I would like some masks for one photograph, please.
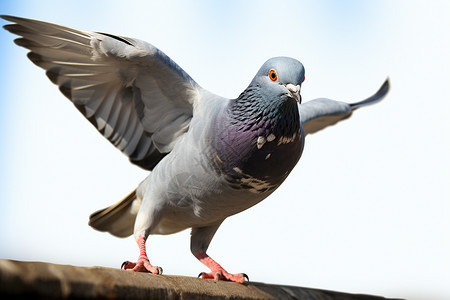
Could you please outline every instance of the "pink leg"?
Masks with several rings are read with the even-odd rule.
[[[199,277],[205,279],[226,280],[240,283],[244,283],[245,279],[249,280],[247,275],[243,273],[237,274],[230,274],[225,270],[215,261],[204,252],[197,252],[195,255],[198,260],[208,267],[212,271],[209,273],[203,273],[205,272],[200,273]]]
[[[132,269],[132,271],[141,272],[150,272],[154,274],[162,274],[162,268],[153,266],[150,263],[146,253],[145,243],[145,239],[143,236],[139,236],[137,242],[139,247],[140,253],[140,254],[136,263],[131,262],[127,261],[123,262],[121,268],[128,269]]]

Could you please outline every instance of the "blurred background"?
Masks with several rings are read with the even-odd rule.
[[[282,186],[262,203],[225,221],[212,241],[208,253],[232,273],[245,272],[254,281],[414,299],[441,300],[450,299],[450,120],[450,1],[98,1],[15,1],[1,0],[0,13],[38,19],[84,30],[105,32],[142,39],[159,47],[206,89],[226,97],[237,97],[267,58],[283,55],[298,58],[306,67],[306,79],[302,88],[303,101],[324,97],[350,102],[361,100],[375,92],[388,75],[391,81],[391,92],[382,103],[356,111],[350,119],[308,137],[302,159]],[[33,65],[26,57],[26,50],[13,44],[14,36],[0,29],[0,177],[0,258],[88,266],[119,267],[123,260],[136,260],[139,251],[133,238],[121,239],[91,229],[87,224],[89,213],[118,201],[138,185],[148,173],[127,162],[127,158],[102,137],[46,77],[43,70]],[[151,236],[147,243],[151,262],[163,267],[165,274],[194,276],[207,269],[191,255],[189,248],[190,231],[168,236]]]

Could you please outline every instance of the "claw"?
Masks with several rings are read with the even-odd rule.
[[[128,261],[124,261],[121,265],[121,269],[122,269],[130,262]]]
[[[215,280],[219,281],[221,279],[221,275],[218,271],[216,274],[215,272],[214,279]]]
[[[157,266],[156,269],[157,267],[158,275],[162,275],[163,273],[163,269],[161,267]]]
[[[204,274],[204,272],[200,272],[202,273],[199,273],[198,278],[202,278],[202,277]]]
[[[242,276],[247,280],[245,281],[249,282],[249,278],[247,274],[243,273],[241,273],[241,277]]]

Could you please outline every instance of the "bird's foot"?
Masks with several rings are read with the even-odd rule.
[[[246,279],[248,281],[249,281],[249,277],[244,273],[235,274],[231,274],[226,271],[222,268],[220,268],[209,273],[205,273],[205,272],[200,273],[198,277],[203,279],[207,279],[222,280],[235,282],[240,283],[244,283]]]
[[[126,269],[124,270],[131,269],[132,271],[141,272],[149,272],[153,274],[157,274],[161,275],[163,272],[162,268],[158,266],[154,266],[150,264],[149,259],[145,256],[139,256],[139,257],[136,263],[132,262],[126,261],[122,263],[121,268]]]

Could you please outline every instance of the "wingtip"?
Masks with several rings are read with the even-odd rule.
[[[6,21],[15,22],[11,20],[12,17],[7,15],[0,15],[0,18],[6,20]],[[9,23],[6,24],[1,27],[3,28],[8,31],[9,31],[8,29],[8,25],[12,25]]]
[[[19,19],[21,19],[21,18],[9,15],[0,15],[0,19],[1,18],[7,21],[14,22],[15,22]]]
[[[386,90],[386,94],[389,91],[390,87],[390,79],[388,75],[380,88],[381,91],[382,89],[382,91]]]
[[[23,20],[27,20],[27,19],[19,17],[8,15],[0,15],[0,18],[13,23],[8,23],[2,26],[4,29],[14,34],[14,28],[16,28],[17,24],[18,24]]]
[[[387,77],[381,86],[378,90],[374,95],[374,97],[380,98],[380,100],[389,92],[390,88],[390,79],[391,78]]]
[[[354,110],[360,107],[376,103],[380,101],[386,96],[389,91],[391,86],[390,83],[390,79],[388,76],[375,94],[368,98],[359,102],[350,104],[350,105],[353,111]]]

